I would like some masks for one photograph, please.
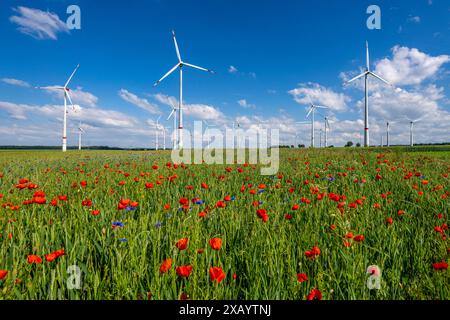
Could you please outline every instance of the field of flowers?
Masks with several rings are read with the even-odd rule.
[[[0,299],[318,299],[450,299],[450,273],[448,266],[450,251],[448,224],[450,189],[450,152],[413,152],[325,149],[319,150],[281,150],[279,174],[261,177],[258,165],[178,165],[170,162],[170,152],[71,151],[67,153],[39,151],[0,151]],[[80,287],[67,287],[74,280],[73,266],[80,268]],[[368,290],[368,277],[380,278],[379,289]]]

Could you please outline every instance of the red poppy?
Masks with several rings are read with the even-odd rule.
[[[169,258],[167,259],[161,264],[160,269],[160,273],[165,273],[171,268],[172,264],[172,260],[173,259]]]
[[[187,205],[189,204],[189,200],[186,198],[180,198],[179,200],[179,204],[183,205]]]
[[[348,232],[345,236],[346,238],[351,239],[354,237],[352,232]]]
[[[66,195],[59,195],[58,198],[60,201],[67,201],[67,199],[68,199]]]
[[[381,204],[377,203],[376,202],[373,206],[374,209],[381,209]]]
[[[398,210],[397,213],[398,216],[402,216],[405,212],[402,210]]]
[[[199,213],[198,216],[201,217],[206,217],[207,213],[206,211],[203,211]]]
[[[293,210],[297,210],[301,207],[297,204],[294,204],[291,209]]]
[[[286,213],[284,217],[287,221],[288,220],[292,219],[292,215],[287,214]]]
[[[80,184],[80,186],[84,188],[85,187],[87,186],[87,182],[85,181],[81,181]]]
[[[8,273],[8,271],[6,270],[0,270],[0,280],[4,280],[6,277]]]
[[[82,201],[82,205],[85,206],[90,207],[92,205],[92,201],[88,199]]]
[[[393,219],[391,217],[387,217],[389,218],[385,218],[387,219],[385,220],[388,225],[392,225],[393,223]]]
[[[164,207],[165,210],[169,210],[171,207],[171,205],[169,204],[165,204]]]
[[[209,243],[212,249],[215,250],[219,250],[221,249],[222,241],[220,238],[213,238],[211,239],[210,239]]]
[[[322,298],[322,294],[320,290],[318,289],[313,289],[309,294],[308,293],[307,300],[321,300]]]
[[[207,189],[210,187],[205,183],[201,183],[201,188],[203,189]]]
[[[47,262],[51,262],[54,261],[57,257],[55,253],[52,253],[45,255],[45,259]]]
[[[42,259],[39,256],[35,255],[29,255],[27,259],[29,264],[40,264],[42,263]]]
[[[299,273],[298,272],[297,277],[298,282],[302,283],[303,282],[307,281],[308,279],[307,275],[304,273]]]
[[[178,266],[180,267],[176,267],[176,272],[178,276],[183,277],[189,277],[192,272],[192,266]]]
[[[154,188],[154,184],[152,183],[146,182],[145,185],[147,189],[151,189]]]
[[[334,230],[338,227],[334,224],[332,224],[330,227],[331,230]]]
[[[224,197],[224,201],[231,201],[231,196],[228,195]]]
[[[445,262],[436,262],[438,263],[433,263],[433,268],[436,270],[446,270],[448,268],[448,264]]]
[[[91,213],[92,215],[96,216],[100,214],[100,210],[92,210]]]
[[[56,257],[64,256],[65,254],[65,250],[63,249],[61,249],[56,251],[53,253],[57,256]]]
[[[185,250],[187,248],[189,239],[188,238],[184,238],[179,240],[178,240],[176,244],[176,247],[180,250]]]
[[[364,235],[358,235],[354,237],[354,241],[359,242],[365,241],[364,240]]]
[[[310,251],[306,251],[305,254],[306,257],[309,258],[314,258],[319,255],[320,255],[321,251],[317,246],[314,246]]]
[[[226,207],[226,203],[224,202],[219,200],[216,204],[215,207],[218,208],[224,208]]]
[[[225,277],[225,274],[223,270],[219,267],[211,267],[209,270],[211,280],[214,282],[217,282],[218,285]]]

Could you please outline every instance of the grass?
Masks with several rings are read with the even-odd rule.
[[[432,263],[448,261],[448,229],[438,233],[433,228],[448,223],[450,187],[448,175],[450,171],[450,151],[428,152],[406,152],[396,149],[367,150],[366,149],[280,150],[280,169],[277,176],[260,176],[259,165],[195,165],[175,168],[165,166],[170,160],[170,152],[89,151],[64,153],[53,151],[0,151],[0,203],[0,269],[9,272],[0,283],[0,299],[149,299],[178,299],[183,295],[193,299],[305,299],[312,289],[318,288],[325,299],[450,299],[449,270],[434,271]],[[382,271],[380,290],[368,290],[366,268],[376,264]],[[66,269],[73,264],[80,268],[82,282],[79,290],[68,290],[67,281],[71,279]],[[221,267],[227,276],[218,285],[211,280],[208,269],[213,266]],[[22,204],[37,191],[45,192],[46,204]],[[117,210],[121,198],[139,202],[136,210]],[[180,209],[179,201],[181,197],[203,199],[203,204],[189,203],[189,210]],[[193,271],[187,279],[176,275],[176,266],[192,265]],[[27,179],[39,187],[31,190],[15,188],[20,179]],[[51,262],[45,261],[45,255],[60,249],[65,249],[65,255]],[[167,273],[161,274],[159,268],[166,258],[171,258],[174,263]],[[222,247],[217,252],[210,247],[209,240],[214,237],[222,238]],[[174,244],[181,238],[189,238],[188,249],[179,251]],[[266,209],[270,219],[265,223],[256,216],[256,209]],[[27,257],[33,254],[43,258],[42,264],[28,264]],[[215,204],[226,196],[235,197],[223,208],[216,208]],[[315,246],[321,249],[320,255],[313,259],[304,255]],[[364,236],[364,241],[359,242],[345,237],[348,232]],[[347,197],[336,202],[327,197],[331,192]],[[68,201],[58,201],[55,207],[49,203],[61,195],[67,195]],[[297,281],[297,273],[306,273],[308,280],[301,283]],[[363,203],[352,209],[348,205],[364,197]],[[114,221],[123,222],[123,227],[111,228]],[[93,200],[90,207],[81,205],[85,199]],[[155,184],[152,189],[145,188],[146,181]],[[264,192],[258,192],[259,184],[265,184]],[[394,220],[391,226],[386,223],[388,216]],[[202,189],[200,183],[206,183],[209,189]],[[299,204],[299,210],[292,210],[293,204]],[[206,217],[199,217],[199,213],[207,211]],[[308,199],[310,204],[301,202],[302,197]],[[87,182],[86,188],[80,185],[81,180]],[[413,173],[412,177],[405,179],[407,172]],[[100,215],[93,215],[93,210],[100,210]],[[284,214],[290,214],[293,219],[287,220]],[[323,193],[323,200],[318,200],[317,195]],[[338,202],[346,203],[338,210]],[[383,178],[376,180],[377,172]],[[172,183],[167,178],[174,175]]]

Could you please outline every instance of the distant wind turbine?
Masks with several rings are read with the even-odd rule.
[[[85,132],[83,128],[81,127],[81,123],[80,121],[78,128],[78,150],[81,150],[82,144],[82,134],[86,133]]]
[[[50,90],[62,90],[64,93],[64,108],[63,127],[62,148],[62,152],[66,152],[67,148],[67,101],[68,99],[72,106],[73,111],[75,108],[70,95],[70,90],[68,87],[69,84],[79,67],[80,65],[78,64],[73,72],[68,79],[64,86],[54,86],[40,87],[36,87],[37,89]]]
[[[176,149],[177,139],[176,120],[177,116],[176,117],[177,108],[171,102],[172,110],[167,119],[167,121],[171,119],[169,118],[173,118],[173,124],[172,141],[172,148],[175,149]]]
[[[311,114],[311,147],[314,148],[315,146],[315,115],[316,109],[328,109],[328,107],[316,105],[313,103],[309,96],[308,97],[311,103],[310,106],[309,110],[306,117],[307,119]]]
[[[422,120],[423,117],[422,117],[415,120],[410,120],[412,119],[406,118],[409,120],[410,124],[410,146],[413,147],[414,145],[414,127],[415,123],[416,123]]]
[[[213,71],[208,69],[187,63],[182,61],[174,31],[172,31],[173,39],[177,56],[178,58],[178,63],[170,70],[160,79],[156,82],[155,82],[154,86],[156,86],[163,80],[172,73],[179,67],[180,77],[179,97],[178,120],[178,139],[177,148],[182,149],[183,147],[182,131],[183,129],[183,107],[182,109],[183,103],[183,67],[185,66],[204,71],[214,73]]]
[[[368,147],[370,145],[369,136],[369,113],[368,109],[369,107],[368,102],[369,104],[368,83],[368,76],[372,76],[391,86],[392,86],[390,83],[376,74],[370,71],[369,52],[369,48],[367,40],[366,43],[366,70],[361,74],[346,82],[348,84],[364,76],[365,82],[365,96],[364,131],[364,147]]]

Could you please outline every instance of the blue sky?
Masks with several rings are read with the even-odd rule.
[[[152,147],[154,142],[152,121],[161,113],[165,119],[170,111],[167,101],[170,97],[178,98],[178,74],[174,73],[154,89],[151,85],[177,62],[170,31],[175,29],[182,56],[185,61],[215,70],[215,75],[187,69],[184,74],[184,100],[186,104],[186,127],[195,119],[203,119],[219,127],[230,126],[233,121],[239,121],[243,127],[252,127],[261,120],[269,127],[281,128],[281,142],[308,144],[309,126],[295,126],[295,121],[305,121],[308,94],[317,103],[330,105],[328,116],[333,120],[329,143],[342,146],[349,139],[357,142],[363,129],[361,109],[363,94],[361,84],[344,88],[342,82],[358,72],[365,62],[364,41],[369,40],[372,68],[401,90],[396,92],[377,83],[371,84],[371,131],[373,143],[378,143],[384,131],[384,119],[400,121],[393,129],[392,143],[408,143],[408,124],[404,118],[423,118],[422,125],[416,128],[416,142],[438,142],[450,140],[449,74],[450,48],[450,5],[445,0],[393,1],[183,1],[102,1],[71,0],[23,1],[1,0],[0,5],[0,34],[3,44],[0,56],[0,144],[25,144],[56,145],[60,144],[61,118],[61,96],[32,87],[63,84],[78,62],[81,66],[70,86],[74,91],[74,103],[81,106],[81,111],[69,115],[69,146],[76,143],[76,128],[80,120],[86,129],[86,143],[96,145]],[[76,3],[81,9],[81,29],[68,32],[62,26],[50,27],[47,22],[57,17],[63,22],[67,20],[66,7]],[[381,30],[368,30],[366,8],[373,3],[381,7]],[[169,128],[171,122],[162,121]]]

